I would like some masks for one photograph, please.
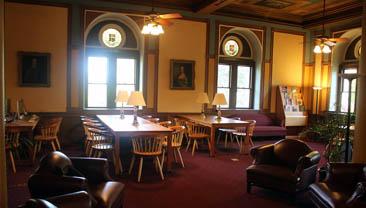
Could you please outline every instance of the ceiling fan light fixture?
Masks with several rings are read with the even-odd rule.
[[[328,45],[324,45],[322,49],[322,53],[328,54],[331,53],[331,50],[329,46]]]
[[[161,25],[158,23],[154,21],[149,22],[146,26],[146,24],[144,25],[142,30],[141,33],[146,35],[148,34],[156,36],[164,33],[164,31]]]
[[[317,54],[322,53],[322,50],[320,46],[318,45],[316,45],[313,50],[313,52]]]

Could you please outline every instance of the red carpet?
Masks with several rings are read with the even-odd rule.
[[[227,208],[246,207],[312,207],[304,196],[300,196],[295,204],[291,202],[287,195],[259,188],[254,187],[251,195],[246,193],[246,177],[245,168],[251,164],[252,160],[249,156],[239,155],[236,149],[225,151],[221,149],[216,158],[209,158],[207,150],[198,151],[193,158],[189,152],[182,151],[183,157],[186,167],[181,169],[180,164],[176,164],[173,169],[172,173],[166,176],[165,180],[161,181],[159,175],[155,172],[151,162],[145,161],[141,183],[137,183],[137,165],[135,168],[132,176],[123,175],[117,179],[126,184],[125,201],[125,208],[142,208],[146,207],[153,208],[184,208],[201,208],[205,207],[216,208],[229,207]],[[9,207],[15,207],[29,198],[26,182],[34,167],[23,162],[17,164],[18,172],[15,174],[8,172]],[[70,156],[79,156],[82,152],[74,148],[65,148],[64,152]],[[316,150],[323,152],[324,148],[324,144],[308,143]],[[129,159],[123,160],[124,172],[129,166]],[[265,144],[272,143],[275,141],[260,141],[255,144]],[[231,159],[239,159],[235,162]],[[323,159],[321,163],[325,162]]]

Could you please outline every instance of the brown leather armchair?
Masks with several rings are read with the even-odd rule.
[[[300,140],[290,139],[284,139],[273,144],[260,146],[252,148],[250,154],[254,159],[253,164],[246,169],[247,173],[247,192],[250,193],[252,185],[276,190],[285,192],[295,196],[297,192],[304,190],[312,183],[316,181],[317,165],[320,159],[320,155],[318,151],[313,151],[310,147]]]
[[[323,176],[318,183],[311,184],[309,188],[308,196],[315,205],[320,208],[358,208],[362,208],[366,207],[366,164],[356,163],[329,163],[325,168],[321,170]]]
[[[23,205],[19,206],[19,208],[73,208],[76,206],[79,208],[89,208],[92,206],[92,202],[87,192],[83,191],[78,191],[80,192],[76,192],[58,196],[52,197],[45,199],[30,199]]]
[[[108,163],[106,159],[98,158],[76,157],[68,157],[62,153],[57,151],[54,151],[41,159],[39,168],[36,171],[28,180],[28,187],[32,198],[39,198],[43,199],[78,191],[86,191],[89,195],[93,202],[93,207],[118,208],[123,206],[124,193],[124,184],[119,182],[112,181],[108,173]]]

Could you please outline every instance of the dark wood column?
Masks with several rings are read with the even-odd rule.
[[[366,104],[365,106],[366,100],[366,1],[363,1],[362,29],[361,52],[359,71],[360,76],[358,79],[358,87],[356,109],[356,122],[354,144],[353,158],[353,162],[366,162],[366,130],[365,126],[366,122]]]
[[[6,169],[5,150],[4,127],[4,114],[5,110],[4,105],[4,91],[5,93],[4,86],[5,86],[4,81],[4,0],[0,0],[0,101],[1,99],[0,106],[0,117],[1,121],[0,128],[0,159],[1,157],[0,164],[0,207],[7,207],[7,178]]]

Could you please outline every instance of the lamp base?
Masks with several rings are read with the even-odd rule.
[[[139,125],[137,117],[137,109],[138,111],[137,106],[134,106],[134,116],[133,123],[132,124],[136,126]]]
[[[218,110],[216,120],[221,120],[221,110]]]
[[[136,126],[140,124],[139,123],[137,119],[137,116],[134,116],[134,119],[132,125]]]
[[[205,113],[203,112],[202,111],[201,116],[204,120],[206,117]]]

